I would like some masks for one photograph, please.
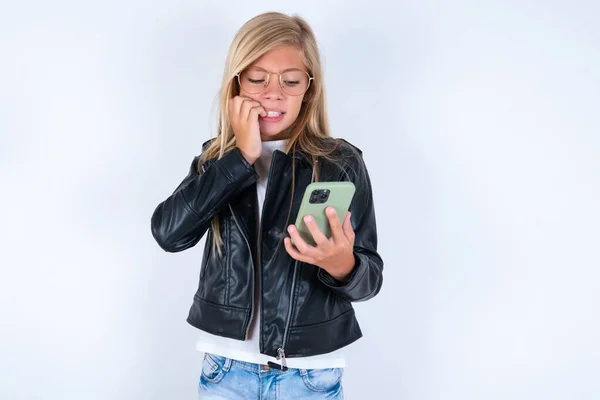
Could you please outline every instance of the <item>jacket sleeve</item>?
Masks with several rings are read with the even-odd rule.
[[[200,156],[195,157],[192,163],[188,174],[171,195],[157,206],[151,218],[151,231],[154,238],[161,248],[168,252],[179,252],[194,246],[198,243],[209,227],[212,219],[244,188],[256,181],[258,177],[252,165],[249,164],[238,149],[234,148],[219,159],[211,163],[202,173],[197,173]]]
[[[355,235],[354,250],[355,266],[349,277],[343,282],[337,280],[323,269],[319,268],[318,276],[321,281],[337,294],[342,297],[354,302],[365,301],[372,298],[378,294],[382,286],[383,280],[383,261],[377,251],[377,231],[375,211],[370,178],[360,152],[357,156],[359,164],[351,175],[356,187],[356,191],[350,207],[351,217],[351,222]]]

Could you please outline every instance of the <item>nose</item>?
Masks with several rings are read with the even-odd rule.
[[[263,92],[263,97],[267,99],[279,99],[283,98],[284,94],[279,81],[280,77],[276,74],[272,74],[269,80],[269,83]]]

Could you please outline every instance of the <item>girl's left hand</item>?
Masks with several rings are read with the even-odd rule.
[[[340,281],[344,281],[349,276],[353,269],[355,264],[353,249],[355,234],[352,228],[350,220],[350,212],[347,212],[343,223],[341,223],[334,208],[329,206],[326,211],[330,226],[331,232],[331,238],[327,238],[321,231],[315,222],[313,217],[308,216],[303,220],[313,236],[316,246],[311,246],[304,241],[293,224],[288,226],[288,231],[294,243],[293,246],[289,237],[284,238],[284,244],[287,251],[291,257],[299,261],[315,265],[325,270],[334,278]]]

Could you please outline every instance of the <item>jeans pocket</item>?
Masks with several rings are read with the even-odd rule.
[[[225,357],[220,356],[210,353],[206,353],[202,365],[202,377],[207,381],[213,383],[217,383],[221,381],[230,368],[232,360]]]
[[[326,369],[314,369],[300,370],[305,385],[311,390],[317,392],[330,392],[338,389],[341,384],[341,380],[343,375],[343,368],[328,368]]]

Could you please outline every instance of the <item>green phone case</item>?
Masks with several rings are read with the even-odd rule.
[[[302,200],[295,224],[301,236],[305,242],[311,245],[315,245],[312,235],[305,223],[303,218],[307,215],[311,215],[315,220],[320,230],[329,238],[331,237],[331,231],[327,215],[325,213],[325,209],[330,206],[334,207],[341,223],[343,221],[348,210],[355,192],[355,187],[353,183],[348,181],[338,181],[336,182],[316,182],[308,185]],[[313,203],[309,202],[314,191],[322,191],[328,190],[328,197],[323,202]]]

